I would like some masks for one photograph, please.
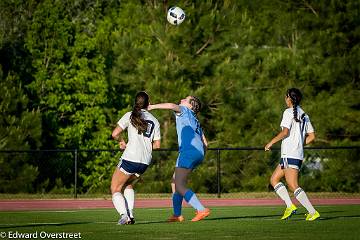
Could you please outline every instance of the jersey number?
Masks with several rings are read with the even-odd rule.
[[[144,136],[150,138],[152,133],[154,129],[155,124],[153,124],[155,123],[149,120],[145,120],[148,124],[146,132],[143,133]]]

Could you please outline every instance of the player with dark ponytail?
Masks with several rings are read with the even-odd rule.
[[[135,99],[133,108],[131,112],[127,112],[117,123],[117,127],[113,130],[112,135],[114,139],[119,141],[120,149],[124,150],[118,165],[113,174],[111,184],[112,199],[114,206],[120,215],[120,219],[117,223],[121,225],[134,223],[133,211],[134,203],[134,194],[133,185],[139,176],[144,173],[151,161],[153,149],[160,148],[160,125],[157,119],[146,110],[149,105],[149,97],[147,93],[142,91],[137,93]],[[127,129],[128,135],[128,144],[124,140],[121,136],[122,131]]]
[[[139,134],[140,134],[146,131],[147,129],[148,124],[144,118],[141,110],[147,108],[149,104],[149,98],[146,92],[139,92],[136,96],[132,112],[131,113],[130,120],[132,125],[137,129]]]
[[[298,119],[297,108],[299,106],[302,99],[302,95],[299,89],[293,88],[291,88],[287,90],[287,92],[286,96],[290,99],[292,103],[294,120],[297,122],[300,122],[300,119]]]
[[[280,163],[276,168],[271,177],[270,182],[276,193],[285,203],[287,207],[281,219],[284,220],[289,218],[297,212],[297,207],[292,202],[286,187],[280,180],[285,177],[289,189],[293,191],[296,198],[308,211],[308,213],[305,220],[312,221],[320,217],[320,215],[314,208],[303,189],[298,184],[298,176],[303,160],[303,146],[312,142],[315,138],[314,130],[309,117],[300,106],[302,95],[299,89],[291,88],[287,90],[285,97],[285,101],[288,108],[284,111],[282,120],[280,125],[282,129],[265,147],[265,151],[269,151],[273,144],[281,140],[281,158]]]

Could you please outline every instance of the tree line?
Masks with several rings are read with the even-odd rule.
[[[282,112],[285,107],[283,97],[288,87],[300,88],[304,94],[303,107],[310,116],[316,131],[317,138],[315,145],[330,146],[360,145],[360,93],[359,88],[360,30],[359,1],[353,0],[312,1],[278,0],[273,1],[215,0],[202,1],[118,0],[99,1],[91,0],[45,0],[35,1],[5,0],[0,2],[0,87],[1,91],[0,150],[56,149],[117,149],[117,144],[108,139],[118,119],[131,108],[136,91],[147,90],[153,102],[177,102],[188,95],[197,95],[204,104],[199,119],[212,147],[262,146],[278,131]],[[26,156],[0,154],[0,192],[29,192],[50,191],[57,187],[69,188],[72,182],[57,181],[57,175],[69,174],[59,170],[70,166],[59,166],[58,156]],[[262,190],[277,161],[278,155],[238,154],[228,153],[223,164],[227,191]],[[317,177],[321,182],[310,190],[327,191],[360,191],[360,169],[359,152],[357,150],[335,158],[321,157],[326,167],[317,173],[308,174],[304,181],[310,182]],[[80,165],[81,192],[105,191],[117,159],[109,153],[90,154],[82,153]],[[162,126],[162,148],[177,148],[177,141],[173,115],[166,111],[154,111]],[[185,10],[186,20],[179,26],[172,26],[166,22],[166,9],[176,4]],[[47,164],[35,165],[39,158]],[[159,187],[158,191],[164,191],[165,187]],[[71,155],[60,158],[72,159]]]

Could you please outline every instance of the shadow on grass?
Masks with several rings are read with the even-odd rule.
[[[12,225],[4,226],[0,226],[0,229],[6,229],[30,227],[36,227],[53,226],[58,226],[75,225],[86,224],[95,223],[93,222],[68,222],[64,223],[41,223],[23,224]]]
[[[85,224],[96,224],[100,222],[88,221],[83,222],[75,222],[53,223],[38,223],[22,224],[2,226],[0,225],[0,229],[8,229],[21,228],[33,227],[56,226],[78,225]],[[275,220],[280,220],[281,215],[275,214],[277,215],[254,215],[236,216],[218,217],[214,217],[210,216],[210,217],[201,221],[207,221],[230,220],[253,219],[261,219],[276,218]],[[351,218],[360,218],[360,215],[348,215],[330,216],[326,216],[326,214],[336,213],[340,213],[345,211],[322,211],[319,220],[324,221],[336,219]],[[135,223],[135,225],[139,225],[156,224],[168,223],[169,222],[165,220],[159,221],[140,221]],[[300,212],[293,216],[290,220],[285,221],[304,221],[304,219],[299,217],[305,214]],[[116,225],[116,222],[108,221],[110,222],[101,222],[103,223],[107,223]],[[177,224],[175,223],[170,223],[168,224]]]
[[[205,219],[203,219],[208,221],[217,220],[227,220],[244,219],[252,219],[263,218],[276,217],[280,217],[280,215],[267,215],[255,216],[251,216],[247,215],[249,216],[241,216],[225,217],[213,217]]]
[[[268,215],[264,216],[242,216],[224,217],[210,217],[200,221],[208,221],[227,220],[244,219],[251,219],[262,218],[277,217],[281,217],[278,215]],[[177,222],[171,223],[170,223],[167,221],[148,221],[144,222],[136,222],[135,225],[151,224],[162,223],[177,224]],[[190,222],[190,220],[185,221],[188,222]]]
[[[320,220],[324,221],[336,219],[352,218],[360,218],[360,215],[343,215],[335,216],[325,217],[327,216],[323,217],[322,214],[319,219]]]
[[[20,228],[37,227],[56,226],[62,226],[77,225],[94,224],[98,224],[101,222],[88,221],[89,222],[75,222],[55,223],[42,223],[24,224],[20,224],[3,226],[2,227],[0,223],[0,229],[11,229]],[[161,221],[156,221],[136,222],[135,225],[151,224],[164,223],[169,223],[165,220]],[[102,222],[100,223],[106,223],[110,224],[117,225],[117,222],[115,221],[111,221],[107,222]],[[130,224],[126,226],[131,226],[131,224]]]
[[[211,217],[203,220],[205,221],[224,220],[246,219],[260,219],[260,218],[264,219],[273,218],[277,218],[278,220],[282,220],[280,219],[282,215],[258,215],[254,216],[250,215],[245,215],[247,216],[240,216],[220,217]],[[300,212],[296,214],[290,219],[289,220],[296,221],[303,221],[304,219],[300,218],[296,218],[303,215],[305,219],[305,213],[306,212]],[[354,216],[350,215],[352,216],[345,216],[325,217],[320,216],[322,217],[319,219],[323,220],[339,218],[343,218],[347,217],[351,218],[356,217],[360,217],[358,216]],[[322,211],[321,214],[333,213],[337,213],[344,212],[344,211],[335,210],[337,211]],[[288,220],[284,220],[287,221],[289,221]]]

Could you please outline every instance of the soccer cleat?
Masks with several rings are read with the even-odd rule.
[[[168,220],[168,222],[183,222],[185,220],[183,216],[182,215],[178,216],[172,215],[174,216],[171,216]]]
[[[307,213],[309,214],[304,214],[306,215],[306,219],[304,220],[309,221],[313,221],[320,217],[319,211],[318,213],[316,210],[314,214]]]
[[[132,217],[130,217],[130,222],[127,224],[132,224],[130,225],[135,224],[135,219]]]
[[[289,219],[292,215],[296,213],[297,209],[297,208],[293,203],[291,206],[286,208],[284,213],[281,219],[281,220],[285,220]]]
[[[210,209],[206,208],[205,209],[201,211],[197,211],[195,217],[190,221],[194,222],[199,221],[210,215]]]
[[[129,217],[125,214],[121,215],[121,217],[118,222],[118,225],[125,225],[130,224],[131,221]]]

